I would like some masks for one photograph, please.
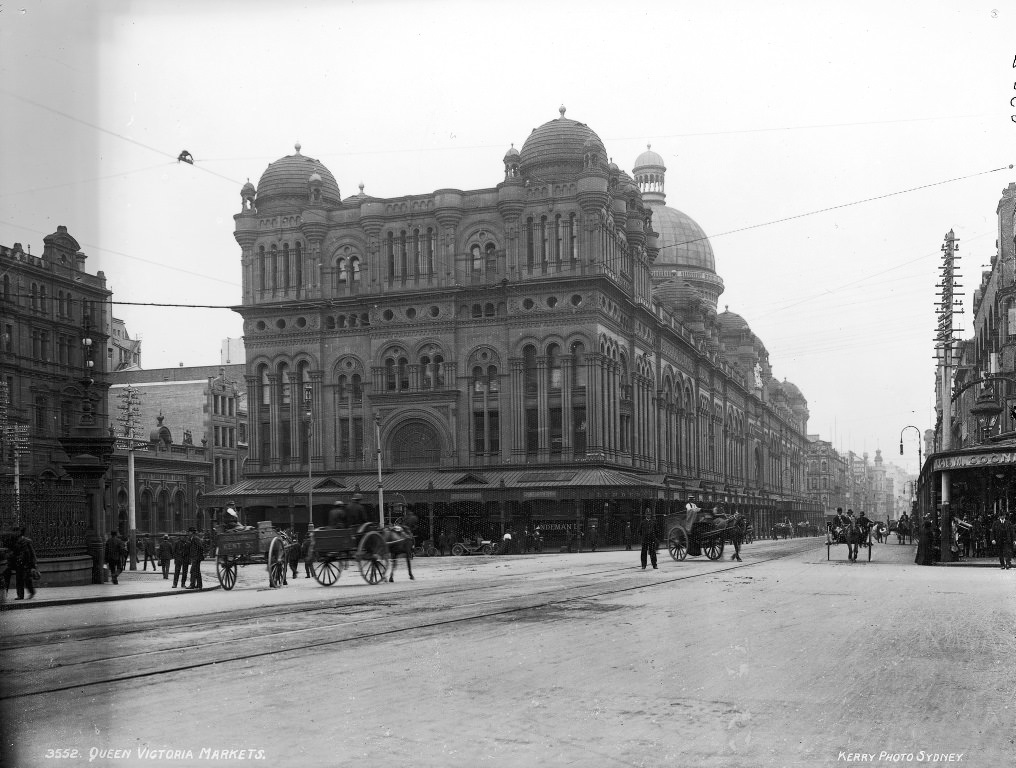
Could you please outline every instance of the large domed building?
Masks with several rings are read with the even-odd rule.
[[[552,540],[595,526],[609,542],[648,505],[662,515],[695,495],[700,504],[726,503],[763,526],[778,513],[776,499],[787,474],[803,477],[807,408],[803,396],[779,386],[779,404],[765,348],[738,316],[716,311],[723,285],[708,238],[689,216],[666,206],[663,159],[650,148],[637,159],[631,176],[610,161],[602,138],[562,109],[502,155],[503,176],[495,186],[477,190],[441,189],[381,199],[361,193],[342,200],[335,175],[300,149],[268,165],[256,186],[244,185],[234,233],[240,247],[250,429],[246,481],[204,498],[210,508],[235,500],[254,518],[292,515],[297,526],[323,522],[330,503],[358,492],[377,502],[384,491],[386,519],[408,503],[426,523],[425,535],[494,535],[539,524]]]

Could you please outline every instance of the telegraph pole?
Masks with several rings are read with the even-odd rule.
[[[127,386],[119,395],[120,400],[118,422],[123,428],[127,453],[128,479],[128,506],[129,550],[130,570],[135,572],[137,561],[136,500],[135,457],[135,430],[137,422],[141,416],[140,403],[140,392],[131,385]]]
[[[936,345],[938,350],[941,418],[941,452],[951,449],[951,415],[952,357],[954,341],[953,315],[963,313],[961,300],[954,297],[954,289],[964,287],[955,281],[958,277],[956,265],[959,238],[955,237],[952,229],[946,234],[941,250],[943,254],[941,269],[941,281],[936,287],[940,288]],[[949,544],[951,535],[950,476],[948,471],[941,471],[941,511],[939,521],[941,532],[941,562],[951,562],[952,556]]]

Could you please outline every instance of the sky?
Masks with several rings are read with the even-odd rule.
[[[226,306],[240,303],[240,250],[232,235],[242,187],[300,142],[303,154],[320,159],[336,177],[344,197],[363,189],[375,198],[494,187],[503,179],[503,154],[566,107],[568,116],[595,129],[615,163],[629,172],[648,142],[665,159],[667,204],[691,216],[709,235],[725,290],[718,303],[743,316],[768,348],[774,376],[797,384],[809,402],[809,430],[843,450],[875,452],[913,472],[917,464],[917,432],[906,430],[902,458],[898,446],[905,426],[934,427],[936,293],[943,238],[951,228],[960,239],[964,337],[972,335],[970,298],[996,249],[996,205],[1015,172],[1016,7],[998,2],[675,2],[379,0],[375,2],[149,2],[20,0],[0,7],[0,243],[42,253],[44,237],[64,224],[86,252],[88,272],[104,271],[115,301]],[[242,337],[242,320],[230,310],[121,305],[114,312],[142,342],[142,368],[217,364],[222,339]],[[176,161],[182,150],[192,153],[194,165]]]

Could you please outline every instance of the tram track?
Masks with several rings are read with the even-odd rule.
[[[584,581],[564,588],[558,585],[521,596],[495,595],[489,599],[438,607],[442,613],[465,613],[424,621],[413,621],[413,614],[372,616],[295,628],[275,629],[248,636],[221,638],[158,649],[86,659],[29,671],[28,685],[18,691],[21,672],[10,675],[0,700],[18,699],[149,679],[231,663],[246,663],[259,658],[312,651],[332,646],[363,642],[409,632],[424,632],[450,625],[487,620],[648,589],[664,588],[675,583],[748,569],[805,552],[808,547],[794,547],[746,563],[728,564],[712,569],[659,577],[651,583],[614,584],[605,588],[602,579],[609,576],[631,575],[631,566],[592,570],[572,575]],[[378,600],[357,600],[349,602],[293,607],[281,613],[266,609],[249,620],[307,618],[314,614],[325,614],[356,607],[377,608]],[[196,629],[206,633],[224,629],[236,630],[235,614],[217,620],[178,624],[169,628],[175,633]],[[412,592],[414,596],[429,599],[497,589],[503,584],[489,582],[480,585]],[[47,644],[53,646],[78,642],[99,642],[112,636],[121,637],[120,631],[78,638],[57,638]],[[236,652],[237,643],[259,643],[270,647]],[[121,674],[108,674],[109,667],[129,667],[150,666]],[[38,651],[41,645],[37,642],[6,648]],[[79,673],[84,679],[60,684],[60,677]],[[358,633],[357,628],[367,624],[376,626],[382,622],[385,627]],[[106,674],[89,680],[89,670],[100,669]],[[202,657],[189,663],[173,656],[192,658],[197,655]],[[347,633],[337,638],[330,633]],[[215,652],[223,649],[230,651],[224,654]],[[310,637],[311,632],[323,637]],[[133,632],[152,631],[148,628]]]

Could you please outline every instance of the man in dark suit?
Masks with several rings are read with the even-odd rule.
[[[203,540],[198,534],[195,527],[188,528],[190,572],[190,577],[191,585],[186,589],[201,589],[203,585],[202,580],[201,567],[201,563],[205,555],[205,548]]]
[[[174,575],[172,588],[176,588],[178,584],[183,588],[187,588],[187,577],[190,558],[190,542],[188,536],[178,536],[173,545]]]
[[[645,569],[647,565],[647,556],[651,560],[653,569],[657,569],[657,539],[656,526],[650,509],[646,508],[643,520],[640,525],[639,532],[642,545],[641,554],[641,559],[642,569]]]
[[[371,522],[365,509],[360,502],[363,497],[358,493],[353,495],[351,503],[346,507],[346,520],[349,527],[359,528],[364,523]]]
[[[1014,532],[1012,523],[1007,519],[1004,513],[1000,513],[998,517],[992,524],[991,528],[992,544],[997,546],[999,555],[1000,565],[1001,569],[1010,569],[1013,552],[1013,546]]]
[[[16,587],[16,600],[23,600],[27,589],[29,599],[33,598],[36,593],[33,578],[33,572],[37,566],[36,555],[32,541],[27,537],[25,527],[21,525],[18,529],[18,536],[12,548],[12,560],[15,573]]]
[[[118,577],[122,570],[124,558],[126,554],[126,546],[120,537],[119,531],[111,531],[109,539],[105,542],[104,549],[104,557],[109,569],[112,583],[118,585]]]

